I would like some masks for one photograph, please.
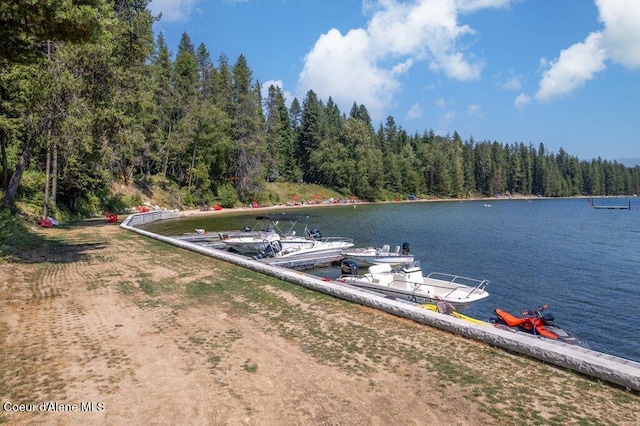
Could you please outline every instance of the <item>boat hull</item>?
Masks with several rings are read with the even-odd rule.
[[[420,304],[430,304],[442,301],[450,303],[457,311],[464,311],[475,303],[489,296],[485,289],[489,281],[475,279],[437,272],[424,276],[418,262],[403,265],[400,269],[392,270],[391,265],[385,264],[374,265],[370,266],[367,273],[361,275],[357,274],[358,267],[350,260],[343,260],[342,265],[343,274],[339,279],[339,281],[361,288],[381,293],[387,296]]]
[[[477,297],[462,299],[458,299],[443,297],[422,293],[418,291],[386,285],[375,284],[369,281],[348,276],[342,276],[338,281],[360,288],[384,294],[385,296],[407,301],[418,304],[436,304],[441,301],[445,301],[453,305],[456,311],[460,312],[464,311],[474,304],[488,296],[487,292],[478,293]]]
[[[230,249],[244,255],[249,255],[257,253],[265,249],[269,245],[269,241],[264,240],[262,241],[223,241],[229,250]]]
[[[339,254],[346,249],[353,247],[353,243],[349,241],[332,241],[328,242],[322,241],[316,241],[310,246],[296,247],[287,249],[283,248],[281,252],[276,253],[275,257],[282,258],[311,255],[320,255]]]
[[[395,251],[390,251],[389,245],[385,245],[380,248],[366,247],[368,248],[356,248],[345,251],[342,254],[344,258],[354,261],[358,267],[370,267],[368,266],[387,264],[393,266],[400,266],[405,264],[414,262],[414,256],[409,253],[409,243],[404,242],[402,246],[402,252],[400,246],[396,247]]]
[[[383,255],[375,255],[359,254],[356,252],[342,252],[343,256],[356,262],[357,266],[361,267],[365,267],[382,264],[388,264],[392,266],[398,266],[415,261],[412,255],[402,256],[391,255],[387,256]]]

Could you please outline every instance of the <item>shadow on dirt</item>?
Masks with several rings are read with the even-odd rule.
[[[64,234],[59,232],[72,228],[90,228],[100,226],[119,226],[115,224],[106,224],[104,218],[93,218],[55,227],[55,230],[46,230],[42,233],[36,232],[22,221],[17,219],[3,209],[0,213],[0,259],[13,263],[32,263],[55,262],[67,263],[79,261],[87,252],[104,249],[109,243],[105,241],[97,241],[86,242],[89,238],[77,242],[66,240]],[[59,235],[46,235],[55,232]]]
[[[87,252],[104,249],[108,246],[108,242],[84,243],[74,244],[62,241],[54,240],[45,240],[43,244],[39,247],[34,249],[26,249],[18,251],[9,255],[9,260],[13,262],[28,263],[42,263],[46,262],[57,263],[69,263],[81,260]]]

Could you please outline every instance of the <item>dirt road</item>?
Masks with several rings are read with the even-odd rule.
[[[430,424],[456,425],[561,424],[640,424],[640,397],[636,394],[491,347],[305,289],[135,235],[102,220],[93,220],[68,228],[37,230],[50,240],[43,248],[22,253],[14,262],[0,266],[0,403],[0,424],[88,424],[351,425]]]

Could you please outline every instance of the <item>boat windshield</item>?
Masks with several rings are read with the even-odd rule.
[[[257,226],[256,227],[264,231],[271,232],[275,232],[280,235],[295,235],[295,231],[293,229],[299,220],[299,216],[287,215],[281,215],[259,216],[256,217]],[[290,223],[287,225],[288,229],[281,229],[279,225],[286,222]]]
[[[412,260],[414,261],[407,262],[401,266],[401,269],[406,270],[416,268],[421,269],[420,262],[419,260]]]

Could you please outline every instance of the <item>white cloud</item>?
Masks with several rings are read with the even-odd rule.
[[[207,0],[151,0],[148,7],[154,16],[162,13],[161,22],[184,22],[189,21],[191,13],[196,10],[195,6],[199,3],[206,1]],[[223,0],[224,2],[233,4],[246,2],[249,0]]]
[[[601,46],[601,34],[596,32],[590,34],[583,42],[577,43],[562,51],[557,61],[550,62],[550,67],[544,73],[537,92],[535,96],[538,101],[544,102],[569,93],[583,86],[585,82],[593,78],[595,74],[605,69],[606,52]]]
[[[483,116],[482,109],[481,105],[475,104],[471,104],[467,106],[467,114],[470,116],[481,117]]]
[[[459,9],[463,12],[471,12],[482,9],[487,8],[501,8],[509,6],[514,1],[510,0],[459,0],[457,1]]]
[[[547,101],[571,92],[582,87],[589,80],[606,68],[605,62],[609,60],[621,64],[631,70],[640,69],[640,7],[640,0],[594,0],[599,10],[599,19],[605,27],[602,31],[590,33],[583,42],[577,43],[562,51],[557,61],[542,61],[543,65],[549,67],[544,73],[535,97],[539,101]]]
[[[446,108],[447,104],[446,100],[444,98],[440,97],[436,99],[435,104],[438,108]]]
[[[289,107],[293,99],[293,95],[289,92],[284,90],[283,83],[281,80],[269,80],[261,84],[261,95],[263,100],[268,98],[269,87],[272,85],[281,89],[283,93],[285,100],[285,102]]]
[[[613,61],[621,64],[630,69],[640,69],[640,1],[636,0],[596,0],[596,5],[598,6],[601,20],[605,26],[602,36],[602,46],[606,51],[609,58]]]
[[[344,37],[337,29],[333,29],[319,38],[311,52],[306,55],[304,68],[299,77],[299,86],[304,93],[299,93],[302,99],[308,90],[313,90],[321,98],[326,100],[330,96],[343,111],[351,107],[354,102],[365,105],[370,115],[379,118],[383,116],[384,109],[390,102],[393,96],[399,88],[399,84],[393,71],[377,67],[368,57],[370,40],[364,29],[350,30]]]
[[[504,90],[509,91],[518,91],[522,89],[522,81],[521,76],[516,75],[511,69],[505,77],[500,74],[496,76],[496,86]]]
[[[197,3],[201,2],[203,0],[152,0],[148,6],[149,10],[155,15],[162,13],[161,21],[166,22],[181,22],[188,21],[191,13]]]
[[[423,110],[418,103],[415,103],[410,109],[407,113],[406,118],[409,120],[414,119],[421,118],[423,113]]]
[[[531,102],[531,97],[523,93],[521,93],[514,99],[514,103],[513,104],[515,108],[520,109],[524,108],[525,106],[530,104]]]
[[[449,132],[450,125],[451,123],[454,119],[456,115],[454,111],[449,111],[442,116],[438,124],[439,128],[437,129],[436,133],[441,134],[445,134]]]
[[[381,119],[385,115],[384,111],[393,101],[394,96],[401,88],[400,77],[420,61],[425,61],[431,71],[444,73],[447,77],[462,81],[467,81],[479,78],[484,64],[467,53],[460,45],[461,40],[474,34],[473,28],[458,23],[458,15],[489,7],[502,7],[519,0],[415,0],[409,1],[387,0],[363,0],[363,9],[372,16],[365,28],[352,29],[344,35],[335,28],[321,35],[305,58],[304,68],[299,77],[297,93],[302,98],[308,90],[314,90],[320,98],[327,99],[330,95],[341,108],[349,107],[354,101],[365,105],[373,119]]]
[[[400,3],[393,0],[383,0],[379,2],[381,6],[373,15],[366,30],[377,55],[382,58],[403,55],[408,55],[419,60],[427,59],[430,63],[429,68],[434,71],[442,71],[451,78],[462,80],[471,80],[479,77],[482,64],[470,62],[455,45],[463,36],[475,33],[470,27],[457,25],[457,16],[459,12],[455,0],[420,0],[409,3]]]

